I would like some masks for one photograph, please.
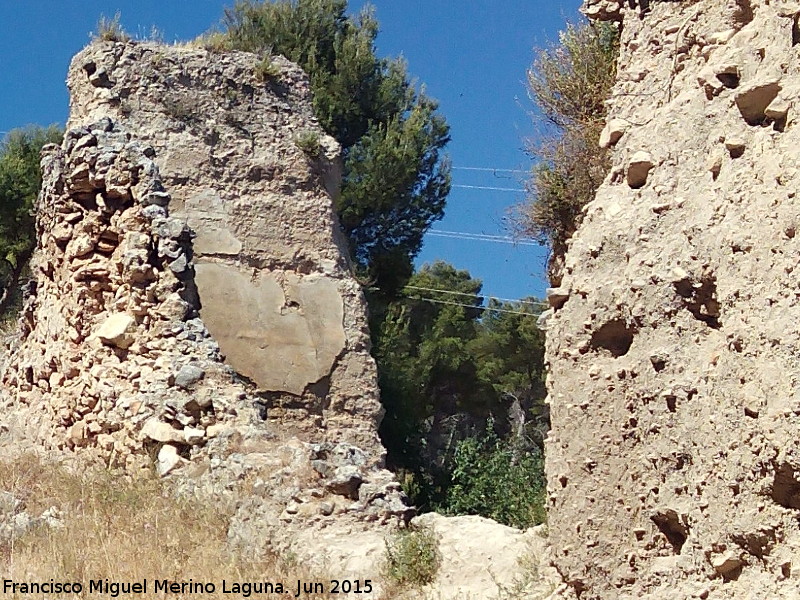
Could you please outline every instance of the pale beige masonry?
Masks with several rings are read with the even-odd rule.
[[[337,427],[344,417],[354,433],[377,447],[376,425],[381,415],[374,361],[370,355],[365,303],[359,286],[351,274],[347,249],[332,206],[341,175],[338,143],[322,131],[312,113],[309,81],[303,71],[279,56],[272,59],[278,74],[263,81],[256,76],[257,57],[244,53],[213,54],[204,50],[143,43],[133,44],[94,44],[76,56],[70,67],[71,125],[110,116],[156,150],[154,159],[169,195],[170,214],[185,221],[193,233],[191,262],[195,265],[200,315],[230,365],[270,395],[268,416],[299,430],[322,425],[329,413]],[[317,136],[319,152],[306,153],[295,143],[298,136]]]
[[[70,456],[134,474],[154,472],[171,480],[171,489],[216,503],[233,514],[228,537],[252,554],[289,550],[297,533],[364,534],[381,541],[386,529],[413,515],[394,476],[383,468],[385,451],[377,434],[381,414],[375,365],[371,359],[364,298],[351,272],[332,205],[338,179],[338,145],[323,133],[311,114],[308,80],[296,65],[275,57],[281,75],[262,83],[253,74],[260,57],[243,53],[218,55],[202,50],[143,43],[95,42],[79,53],[70,67],[71,114],[63,145],[46,147],[43,157],[43,189],[37,201],[37,245],[31,267],[32,277],[10,354],[4,354],[0,390],[0,454],[12,454],[31,447],[60,461]],[[314,132],[320,140],[320,152],[308,157],[293,143],[297,132]],[[375,578],[379,567],[374,560],[352,574]],[[311,545],[298,554],[306,558],[326,551]],[[353,548],[342,547],[333,560],[347,560]]]
[[[559,294],[563,300],[546,321],[549,398],[553,425],[546,447],[549,500],[549,527],[554,563],[567,587],[559,596],[595,600],[713,599],[800,599],[800,237],[798,97],[800,92],[800,3],[774,0],[702,0],[694,2],[589,1],[583,7],[590,17],[618,20],[622,33],[617,82],[608,101],[609,130],[603,141],[613,147],[613,166],[570,244]]]
[[[324,277],[287,275],[284,287],[273,275],[263,275],[254,281],[240,272],[218,263],[201,263],[196,266],[196,280],[203,304],[200,313],[227,359],[241,374],[253,379],[264,391],[285,391],[301,397],[307,385],[329,376],[338,357],[345,347],[346,340],[343,324],[343,301],[335,283]]]

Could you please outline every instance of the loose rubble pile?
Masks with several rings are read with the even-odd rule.
[[[800,436],[800,297],[797,293],[798,241],[798,157],[797,100],[800,89],[800,2],[749,0],[629,3],[616,0],[588,0],[583,9],[591,18],[619,20],[622,29],[621,54],[602,144],[614,147],[613,167],[569,247],[561,287],[550,291],[551,311],[544,320],[548,329],[549,392],[553,428],[546,447],[552,556],[565,584],[559,595],[583,599],[800,599]]]

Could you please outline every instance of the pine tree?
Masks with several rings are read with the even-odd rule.
[[[35,246],[35,218],[33,214],[33,205],[41,186],[40,151],[45,144],[60,142],[63,133],[56,125],[47,128],[35,127],[11,131],[0,145],[0,316],[6,313],[14,299],[17,286]]]
[[[413,273],[413,260],[421,248],[423,234],[431,224],[442,217],[450,184],[449,164],[441,152],[449,140],[449,127],[437,110],[437,103],[411,84],[404,61],[378,58],[374,49],[379,26],[371,8],[354,17],[346,15],[347,0],[281,0],[274,2],[238,1],[223,17],[223,47],[261,53],[281,54],[300,65],[310,77],[315,113],[324,129],[342,145],[344,160],[343,186],[335,207],[351,244],[351,252],[362,278],[378,288],[381,295],[393,295]]]

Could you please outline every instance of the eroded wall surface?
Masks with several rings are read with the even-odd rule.
[[[231,366],[266,392],[268,417],[299,430],[326,424],[361,443],[379,444],[375,433],[380,414],[374,360],[370,357],[365,302],[347,262],[348,251],[333,210],[332,197],[337,193],[340,175],[338,144],[321,130],[312,114],[308,79],[299,68],[279,57],[272,58],[274,75],[258,76],[258,60],[245,53],[212,54],[203,50],[148,44],[94,44],[75,57],[70,68],[71,125],[110,116],[156,150],[155,160],[170,197],[170,214],[185,221],[194,233],[192,256],[201,317]],[[303,147],[302,139],[316,140],[316,147]]]
[[[371,551],[367,562],[350,543],[333,550],[312,544],[295,545],[297,535],[366,536],[381,550],[385,526],[399,523],[414,514],[393,475],[383,468],[384,450],[376,433],[380,414],[375,366],[369,354],[365,306],[360,288],[350,271],[331,204],[337,178],[338,146],[323,134],[310,113],[307,78],[296,66],[276,57],[277,76],[261,83],[255,74],[260,57],[242,52],[219,56],[203,50],[138,43],[97,42],[77,54],[70,70],[72,112],[63,144],[45,147],[43,188],[37,202],[37,244],[18,333],[0,371],[0,452],[4,456],[32,448],[56,460],[90,460],[134,474],[154,472],[169,479],[174,490],[216,502],[233,513],[228,538],[251,554],[292,550],[305,560],[329,558],[355,575],[378,576],[380,553]],[[297,147],[296,132],[317,136],[321,146],[312,156]]]
[[[758,0],[636,3],[588,0],[583,9],[593,18],[617,20],[622,28],[621,55],[602,142],[614,146],[612,168],[569,247],[561,288],[549,293],[553,310],[546,322],[552,431],[547,442],[550,535],[555,565],[567,585],[562,595],[589,599],[678,598],[800,598],[800,305],[797,280],[800,259],[798,189],[800,58],[799,2]]]

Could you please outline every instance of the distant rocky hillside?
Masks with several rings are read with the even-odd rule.
[[[554,562],[566,585],[560,595],[584,600],[693,598],[730,599],[798,599],[800,562],[800,298],[797,293],[798,243],[798,92],[800,88],[800,3],[774,0],[701,0],[693,2],[587,0],[583,10],[592,18],[618,21],[622,27],[621,55],[602,142],[614,147],[613,166],[568,250],[561,287],[549,293],[553,310],[547,319],[550,403],[553,428],[547,443],[550,531]]]

